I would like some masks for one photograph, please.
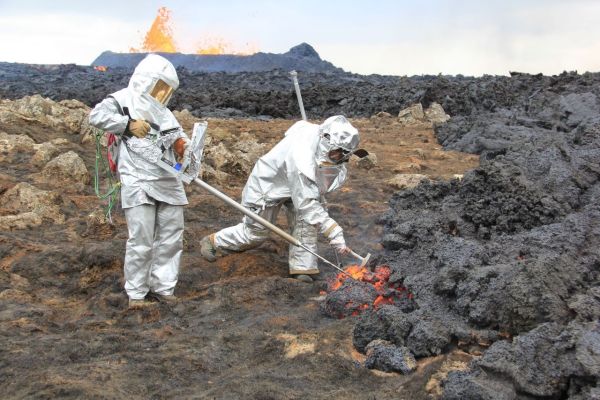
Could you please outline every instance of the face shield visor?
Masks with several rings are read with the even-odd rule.
[[[174,91],[174,90],[171,86],[161,79],[158,79],[152,88],[149,92],[150,96],[160,103],[164,106],[167,105]]]
[[[331,143],[330,136],[328,133],[322,135],[321,139],[320,139],[317,151],[317,160],[319,165],[337,165],[341,164],[349,158],[351,154],[351,151],[337,146]]]
[[[344,162],[347,162],[352,154],[352,152],[351,151],[340,148],[336,148],[334,149],[329,151],[327,155],[330,161],[335,164],[340,164]]]
[[[320,165],[340,165],[346,162],[348,162],[352,155],[362,158],[369,154],[365,149],[349,149],[342,147],[337,147],[331,143],[329,134],[324,134],[319,144],[318,153],[322,155],[317,158]]]
[[[330,151],[329,150],[328,157],[334,164],[338,165],[348,161],[352,155],[362,158],[366,157],[369,153],[364,149],[357,149],[353,151],[347,150],[340,148],[338,148]]]

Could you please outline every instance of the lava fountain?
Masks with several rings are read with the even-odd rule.
[[[174,25],[170,10],[166,7],[160,7],[156,16],[150,28],[145,35],[141,47],[137,48],[131,47],[129,51],[134,53],[147,52],[178,53],[184,53],[176,44],[174,37]],[[197,48],[193,52],[194,54],[205,55],[218,55],[222,54],[243,55],[251,55],[258,52],[258,46],[251,43],[246,43],[245,49],[239,50],[229,41],[221,37],[212,35],[206,36],[197,42]]]

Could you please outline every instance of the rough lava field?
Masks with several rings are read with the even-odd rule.
[[[287,245],[276,237],[254,250],[206,262],[199,255],[199,239],[206,234],[239,221],[241,215],[198,187],[188,186],[184,256],[176,293],[182,302],[173,307],[160,303],[143,310],[128,310],[121,272],[127,233],[122,210],[115,210],[110,224],[92,188],[96,139],[86,120],[91,106],[127,83],[130,70],[113,67],[104,72],[76,65],[47,66],[0,63],[0,381],[4,398],[134,398],[297,399],[600,399],[600,75],[594,73],[548,76],[514,73],[506,77],[423,76],[419,77],[361,76],[337,70],[298,73],[308,116],[316,122],[335,114],[346,114],[361,132],[362,145],[372,153],[367,159],[350,161],[350,177],[343,189],[327,198],[331,215],[344,227],[349,245],[360,254],[373,254],[367,270],[355,271],[360,280],[343,279],[325,264],[316,283],[306,284],[287,277]],[[255,160],[271,148],[299,115],[289,74],[282,69],[263,72],[197,72],[179,69],[181,84],[170,105],[187,133],[200,118],[209,121],[202,178],[237,200]],[[336,259],[326,242],[319,243],[320,252],[329,259]]]

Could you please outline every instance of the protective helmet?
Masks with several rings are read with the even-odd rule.
[[[179,80],[174,66],[164,57],[154,54],[148,54],[136,67],[128,85],[136,92],[141,95],[149,95],[159,103],[164,106],[168,103],[173,93],[179,87]]]
[[[333,163],[338,164],[348,160],[353,153],[363,157],[369,153],[361,149],[357,149],[360,141],[359,133],[357,129],[351,125],[349,121],[342,115],[337,115],[326,119],[319,127],[320,140],[317,152],[317,158],[320,163]],[[334,152],[338,153],[340,157],[332,158]]]

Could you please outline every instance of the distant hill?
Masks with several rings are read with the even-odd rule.
[[[282,54],[266,53],[261,52],[251,55],[204,55],[173,53],[157,53],[171,61],[177,67],[183,67],[191,72],[226,72],[230,73],[271,71],[276,69],[293,70],[308,72],[343,72],[341,68],[335,67],[332,63],[322,60],[313,47],[306,43],[303,43],[291,48],[288,52]],[[149,53],[117,53],[109,51],[105,51],[93,61],[92,66],[106,66],[112,68],[118,67],[132,69]]]

